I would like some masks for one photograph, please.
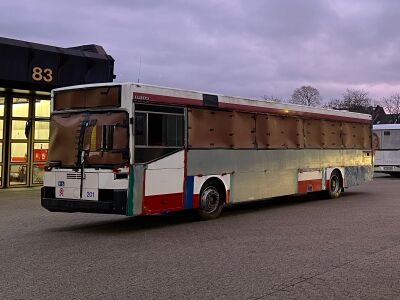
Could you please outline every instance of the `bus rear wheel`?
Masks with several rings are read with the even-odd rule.
[[[335,170],[336,171],[333,171],[330,177],[329,186],[327,193],[329,198],[334,199],[339,197],[341,193],[343,188],[342,179],[341,175],[339,171]]]
[[[224,201],[224,197],[221,190],[215,182],[209,182],[204,185],[201,190],[199,200],[199,208],[197,211],[199,217],[203,220],[209,220],[217,218],[221,213],[223,206]]]

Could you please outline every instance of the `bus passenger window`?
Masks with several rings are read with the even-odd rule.
[[[138,145],[147,145],[147,114],[143,113],[136,113],[135,116],[135,144]]]
[[[156,114],[148,113],[148,146],[175,147],[179,147],[183,146],[183,116],[179,115],[160,114]]]

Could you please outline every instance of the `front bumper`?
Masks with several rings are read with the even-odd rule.
[[[55,198],[55,188],[51,187],[42,187],[41,194],[41,205],[48,210],[52,212],[79,212],[92,213],[115,214],[126,215],[127,213],[126,209],[127,205],[127,194],[126,190],[99,190],[99,201],[70,199],[63,199]]]

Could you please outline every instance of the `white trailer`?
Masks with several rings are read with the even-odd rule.
[[[400,177],[400,124],[379,124],[373,126],[373,144],[375,151],[374,171],[377,173],[385,173],[389,174],[394,177]]]

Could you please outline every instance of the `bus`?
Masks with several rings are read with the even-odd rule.
[[[288,195],[321,192],[332,198],[337,198],[345,188],[371,181],[373,174],[372,129],[370,116],[364,114],[287,104],[134,83],[111,83],[76,86],[52,90],[49,150],[41,196],[42,206],[52,212],[74,212],[107,213],[131,216],[161,214],[189,209],[196,210],[201,219],[212,219],[218,217],[225,205]]]
[[[375,150],[374,163],[374,173],[385,173],[390,175],[393,177],[400,177],[400,124],[380,124],[376,125],[373,125],[373,145]]]

